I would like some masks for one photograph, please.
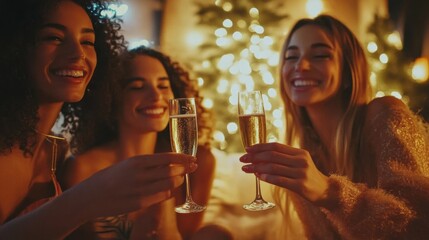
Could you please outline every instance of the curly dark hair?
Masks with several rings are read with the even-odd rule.
[[[155,49],[142,46],[129,50],[122,55],[121,58],[122,71],[124,71],[124,67],[129,65],[135,57],[140,55],[153,57],[161,62],[165,69],[169,78],[172,90],[175,98],[194,97],[196,101],[197,109],[198,131],[198,144],[205,147],[210,147],[213,124],[212,123],[212,113],[207,109],[202,106],[202,102],[203,98],[199,95],[198,85],[196,80],[191,78],[189,72],[184,69],[178,62],[172,61],[170,57]],[[125,86],[125,82],[123,78],[118,78],[116,84],[116,88],[112,93],[115,99],[112,103],[111,109],[115,109],[109,119],[103,119],[95,116],[90,120],[98,126],[96,128],[84,122],[82,126],[87,133],[88,137],[81,139],[84,144],[79,147],[79,153],[93,147],[103,144],[118,138],[116,114],[119,110],[122,97],[122,90]],[[159,138],[156,149],[165,148],[158,145],[162,144],[169,144],[169,127],[158,134]]]
[[[62,0],[28,0],[24,2],[18,1],[7,1],[3,3],[0,12],[1,29],[5,35],[0,39],[3,50],[0,56],[1,61],[0,70],[2,72],[0,94],[0,154],[11,150],[16,143],[25,153],[29,153],[32,141],[35,137],[35,128],[39,118],[37,114],[38,102],[35,96],[35,91],[27,69],[27,58],[29,50],[34,45],[36,33],[42,24],[45,18]],[[92,0],[72,0],[86,11],[92,22],[96,37],[95,48],[97,56],[97,65],[93,76],[88,86],[87,92],[82,100],[76,103],[65,103],[61,111],[64,118],[64,131],[73,135],[82,133],[78,123],[87,119],[89,114],[93,114],[101,116],[109,114],[112,99],[109,94],[116,71],[119,65],[118,57],[121,52],[125,50],[125,42],[123,36],[118,33],[121,28],[121,20],[115,17],[111,18],[106,17],[101,13],[114,1]],[[78,143],[77,139],[72,139],[72,146]]]

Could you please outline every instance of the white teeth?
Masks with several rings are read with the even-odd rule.
[[[293,83],[294,86],[296,87],[313,86],[317,86],[319,84],[318,81],[308,80],[295,80]]]
[[[84,74],[83,70],[59,70],[55,72],[56,75],[64,77],[83,77],[84,75]]]
[[[153,108],[151,109],[146,109],[143,111],[145,114],[154,115],[162,114],[164,111],[164,109],[162,108]]]

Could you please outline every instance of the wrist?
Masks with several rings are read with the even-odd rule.
[[[337,205],[335,201],[336,197],[332,197],[338,195],[339,190],[339,186],[334,182],[336,181],[332,181],[331,177],[326,177],[324,182],[323,180],[322,194],[320,196],[314,203],[316,206],[324,208],[329,208],[334,207]]]

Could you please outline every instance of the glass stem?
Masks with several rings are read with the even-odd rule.
[[[187,174],[185,174],[186,190],[186,202],[193,202],[191,195],[191,190],[190,186],[189,175]]]
[[[256,196],[255,200],[263,200],[261,193],[260,182],[259,178],[256,176],[255,175],[256,183]]]

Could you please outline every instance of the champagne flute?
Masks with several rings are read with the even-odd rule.
[[[169,100],[169,114],[170,138],[172,150],[175,152],[196,156],[198,141],[197,119],[196,114],[195,98],[178,98]],[[192,200],[191,193],[190,182],[188,174],[185,175],[186,189],[186,200],[182,205],[176,206],[175,211],[178,213],[194,213],[204,211],[206,207],[199,205]]]
[[[259,143],[266,143],[266,126],[265,115],[262,96],[260,91],[250,91],[248,92],[240,92],[238,98],[238,107],[239,123],[242,142],[245,148]],[[256,197],[251,203],[243,205],[243,208],[250,211],[257,211],[266,210],[274,207],[275,204],[264,200],[261,194],[260,182],[259,178],[255,176],[256,180]]]

